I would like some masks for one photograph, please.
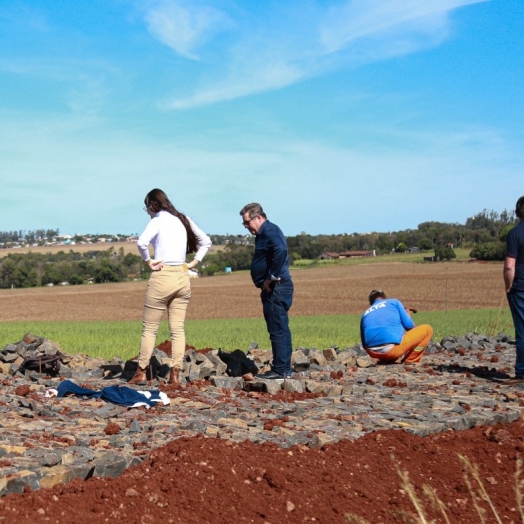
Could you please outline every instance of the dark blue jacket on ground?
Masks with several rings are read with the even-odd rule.
[[[160,391],[156,390],[147,391],[148,396],[133,389],[125,386],[119,386],[117,385],[105,387],[101,391],[96,391],[84,388],[69,380],[65,380],[58,385],[57,390],[57,397],[63,397],[68,394],[72,394],[76,396],[92,397],[101,399],[114,404],[130,407],[138,403],[145,403],[150,406],[156,405],[161,402]]]

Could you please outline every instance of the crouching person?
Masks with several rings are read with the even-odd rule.
[[[360,328],[362,344],[370,357],[378,359],[386,363],[391,363],[401,358],[403,362],[419,362],[433,335],[433,328],[427,324],[416,326],[410,315],[410,311],[397,299],[388,299],[383,291],[373,289],[369,296],[370,307],[364,312],[361,318]]]

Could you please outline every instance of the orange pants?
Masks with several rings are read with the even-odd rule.
[[[429,325],[419,325],[405,333],[402,340],[399,345],[394,345],[391,350],[386,353],[376,353],[366,347],[366,351],[370,357],[378,359],[387,362],[393,362],[403,356],[403,362],[419,362],[421,359],[425,350],[429,343],[433,334],[433,328]]]

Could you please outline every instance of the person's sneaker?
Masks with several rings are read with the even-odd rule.
[[[284,375],[280,374],[273,370],[269,370],[264,373],[257,374],[256,373],[255,378],[260,379],[271,380],[288,378],[290,377],[285,377]]]

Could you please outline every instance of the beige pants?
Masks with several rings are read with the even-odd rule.
[[[138,361],[140,368],[145,369],[149,364],[155,345],[156,337],[163,314],[167,307],[169,326],[172,344],[172,356],[169,366],[182,368],[186,342],[185,338],[184,323],[189,299],[191,295],[190,280],[187,270],[185,266],[165,266],[159,271],[152,271],[146,292],[143,315],[143,327],[139,359]]]

